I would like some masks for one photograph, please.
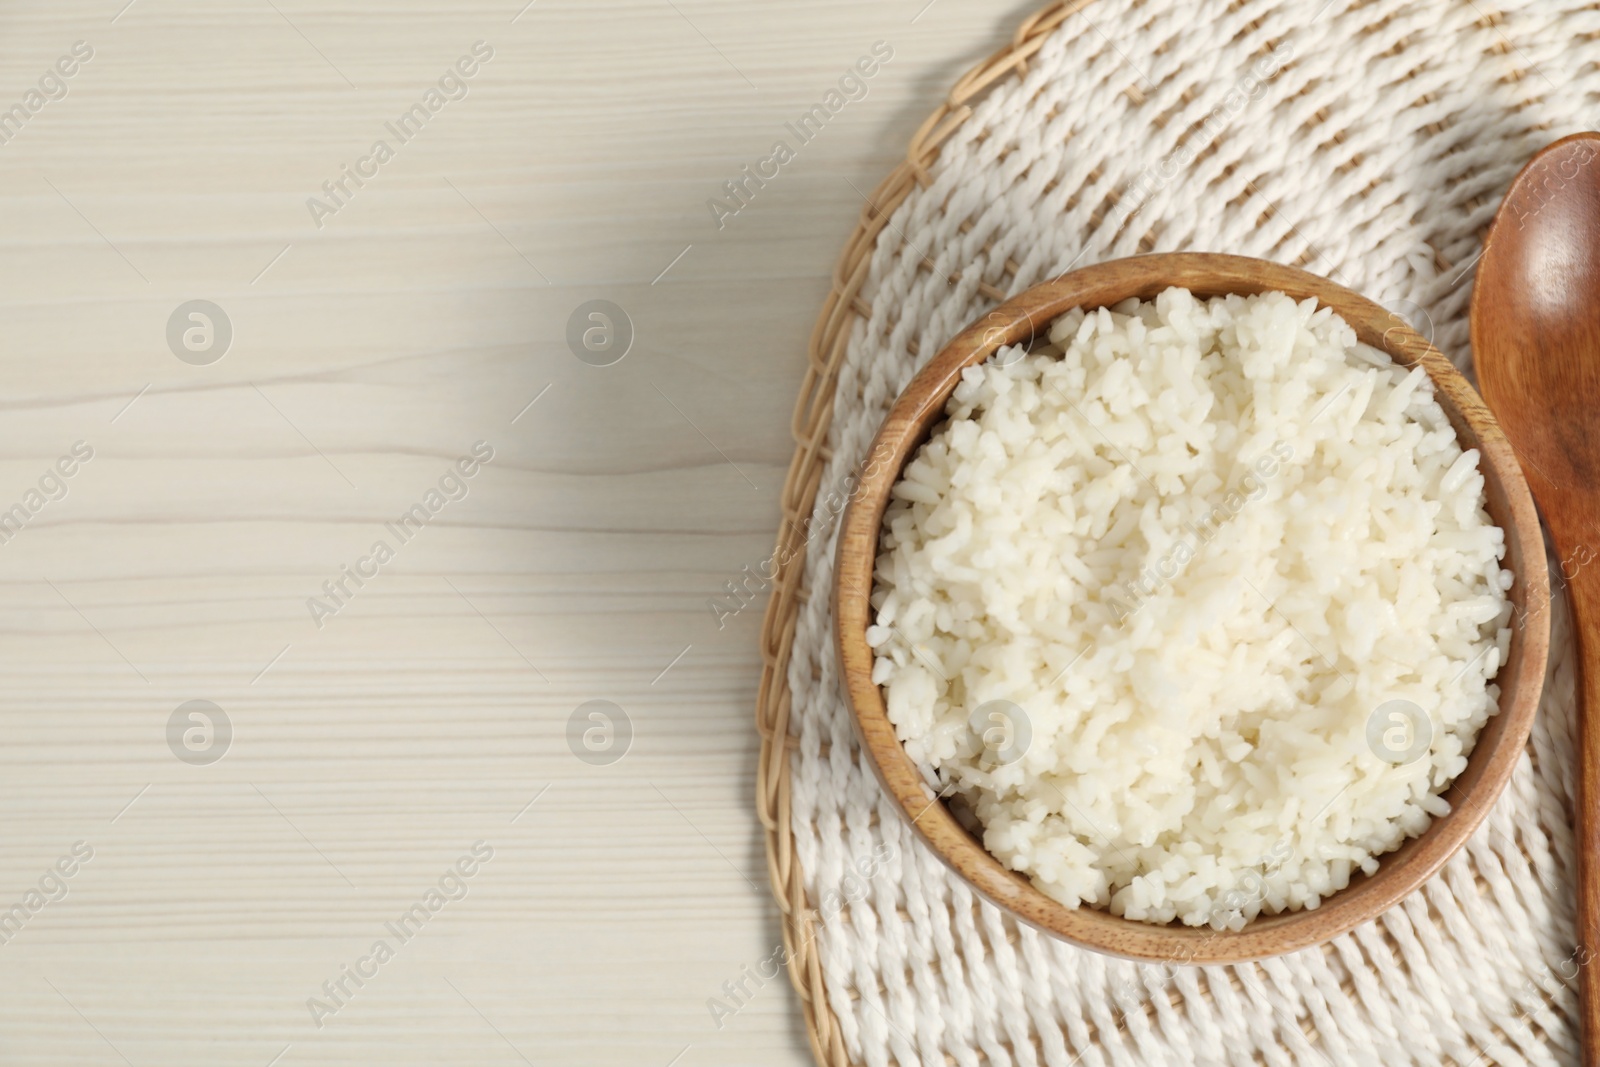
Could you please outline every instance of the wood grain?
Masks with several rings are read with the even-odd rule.
[[[797,1064],[810,1061],[792,991],[770,981],[719,1029],[706,1002],[782,942],[753,797],[759,602],[718,625],[707,603],[770,551],[806,340],[838,247],[872,188],[955,72],[1003,40],[1032,2],[740,4],[719,0],[451,4],[30,0],[0,9],[0,102],[10,107],[79,39],[96,53],[0,152],[5,359],[0,359],[0,512],[80,439],[96,454],[1,552],[0,912],[17,902],[78,839],[96,849],[61,899],[0,946],[0,1061],[8,1065],[355,1064]],[[857,100],[721,230],[704,205],[880,38],[896,51]],[[495,859],[320,1030],[305,1003],[478,838],[494,844]],[[496,49],[464,99],[453,100],[320,230],[304,203],[480,38]],[[496,446],[495,462],[319,630],[305,605],[478,439]],[[615,367],[587,367],[566,349],[568,315],[594,297],[621,303],[636,328],[635,348]],[[621,704],[637,729],[629,755],[609,767],[585,766],[566,748],[567,717],[591,698]],[[228,755],[204,768],[178,762],[164,740],[169,714],[193,698],[217,702],[236,730]],[[219,363],[192,367],[168,352],[164,329],[177,304],[199,297],[225,309],[235,338]]]
[[[1143,255],[1085,267],[1023,292],[960,333],[908,384],[880,428],[840,528],[834,596],[841,672],[864,750],[901,814],[945,861],[987,898],[1033,926],[1075,944],[1122,957],[1153,962],[1218,963],[1263,958],[1324,942],[1383,912],[1427,879],[1463,844],[1498,796],[1526,744],[1542,685],[1549,642],[1548,581],[1538,517],[1512,450],[1477,393],[1438,351],[1384,308],[1326,279],[1281,264],[1208,252]],[[1525,625],[1514,628],[1508,660],[1499,670],[1500,708],[1484,727],[1465,769],[1445,794],[1453,810],[1383,859],[1375,876],[1360,876],[1316,909],[1258,918],[1236,933],[1124,920],[1101,910],[1064,908],[991,856],[936,797],[898,740],[879,689],[871,680],[873,654],[866,641],[874,560],[890,489],[940,416],[962,372],[1006,344],[1025,343],[1069,308],[1107,306],[1131,297],[1146,299],[1175,284],[1202,296],[1276,290],[1335,309],[1367,344],[1384,349],[1405,366],[1422,365],[1464,448],[1479,448],[1490,516],[1506,531],[1507,552],[1503,563],[1517,578],[1509,597]]]

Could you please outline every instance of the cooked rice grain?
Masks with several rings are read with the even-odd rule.
[[[1488,517],[1476,450],[1463,452],[1423,370],[1398,367],[1329,310],[1279,293],[1198,299],[1175,287],[1146,302],[1062,315],[1049,331],[1062,356],[1008,350],[965,372],[937,429],[904,470],[885,517],[868,638],[891,718],[910,755],[980,828],[986,848],[1062,904],[1099,906],[1132,919],[1237,929],[1255,915],[1314,906],[1449,809],[1440,794],[1463,769],[1479,729],[1498,706],[1495,678],[1510,639],[1503,532]],[[1417,706],[1428,721],[1419,732],[1373,714],[1396,699]],[[1420,735],[1428,747],[1408,763],[1399,751]]]

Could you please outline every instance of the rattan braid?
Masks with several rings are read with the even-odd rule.
[[[835,513],[818,489],[842,485],[883,409],[922,361],[959,328],[1008,294],[1071,266],[1152,249],[1201,248],[1266,256],[1326,274],[1427,321],[1436,345],[1465,363],[1470,268],[1501,191],[1532,150],[1590,122],[1600,102],[1600,69],[1586,63],[1600,34],[1600,10],[1575,0],[1489,4],[1478,0],[1213,0],[1074,0],[1045,8],[1022,24],[1011,43],[964,75],[912,139],[906,157],[874,191],[842,253],[813,334],[792,428],[798,446],[782,492],[774,587],[762,627],[757,803],[793,981],[818,1064],[957,1063],[1559,1063],[1574,1057],[1572,988],[1561,972],[1572,951],[1572,676],[1565,613],[1557,603],[1548,694],[1526,758],[1482,829],[1436,881],[1388,914],[1325,947],[1253,966],[1149,969],[1077,951],[1017,926],[975,898],[910,837],[861,766],[835,691],[826,606]],[[1266,89],[1217,136],[1196,137],[1246,63],[1289,44],[1289,57]],[[897,853],[859,904],[819,914],[821,900],[841,883],[846,860],[887,842]],[[1185,155],[1179,177],[1139,189],[1141,166]],[[1402,162],[1426,179],[1395,180]]]

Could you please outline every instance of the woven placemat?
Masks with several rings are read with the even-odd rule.
[[[1214,250],[1266,257],[1327,275],[1392,307],[1466,368],[1471,271],[1499,197],[1528,156],[1553,138],[1591,126],[1600,112],[1600,10],[1571,0],[1241,0],[1077,0],[1048,7],[1023,23],[1011,44],[968,73],[913,138],[906,160],[878,186],[845,248],[816,327],[793,428],[798,447],[786,484],[763,641],[758,800],[791,975],[819,1064],[869,1064],[1552,1064],[1576,1061],[1573,805],[1573,654],[1563,601],[1553,604],[1550,676],[1535,733],[1508,789],[1467,847],[1425,888],[1377,920],[1320,948],[1241,967],[1140,966],[1075,949],[1012,922],[968,891],[903,826],[859,755],[836,674],[827,592],[838,516],[877,424],[913,373],[962,327],[1011,294],[1079,265],[1147,251]]]

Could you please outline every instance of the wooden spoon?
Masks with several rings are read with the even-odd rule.
[[[1558,140],[1537,154],[1515,178],[1494,218],[1477,271],[1471,310],[1471,340],[1481,390],[1516,451],[1562,562],[1578,641],[1577,946],[1573,959],[1561,965],[1580,970],[1579,1007],[1584,1065],[1600,1065],[1600,983],[1591,964],[1600,948],[1600,559],[1600,337],[1600,133],[1583,132]]]

